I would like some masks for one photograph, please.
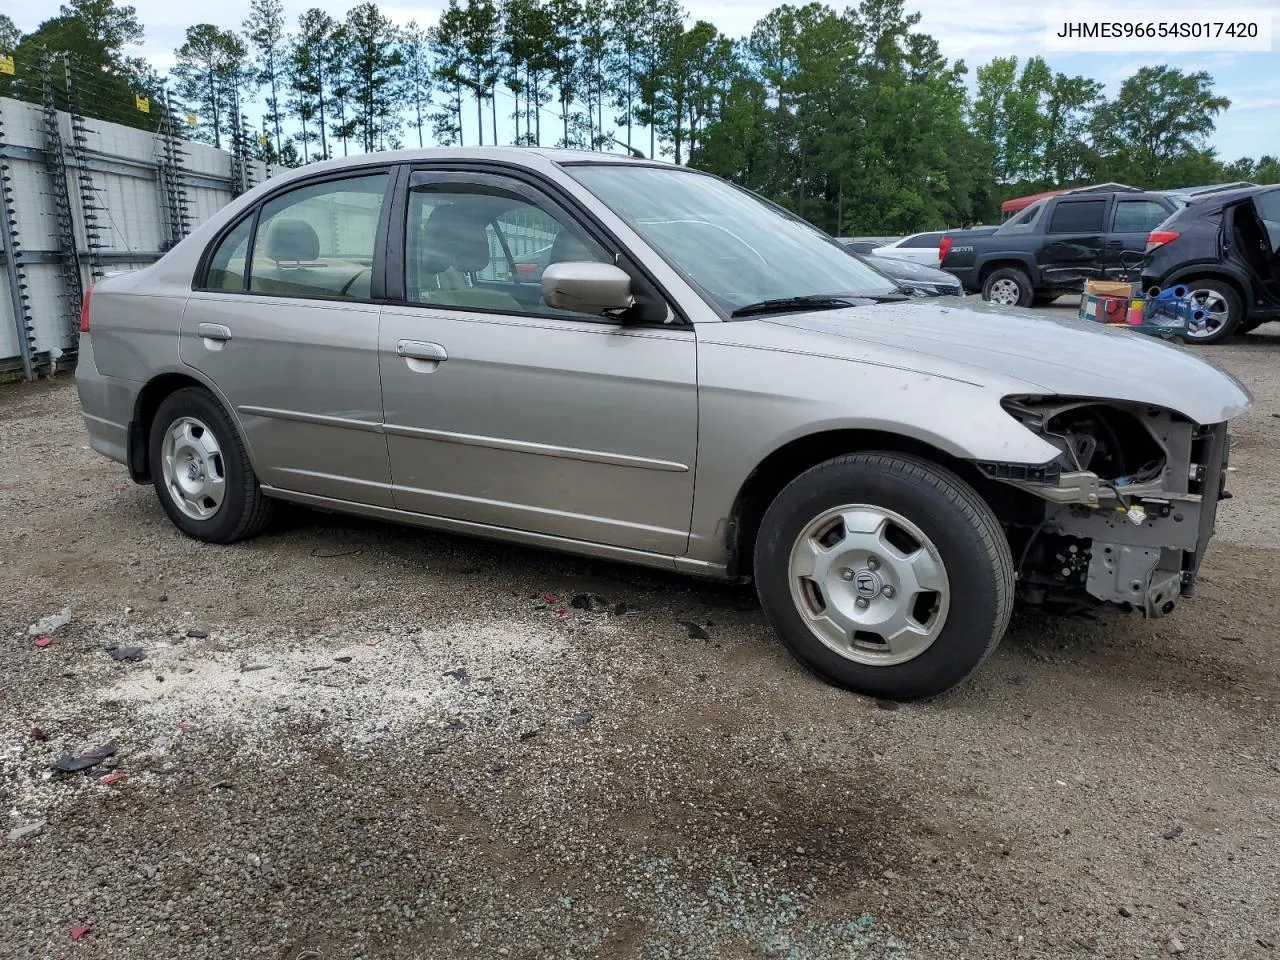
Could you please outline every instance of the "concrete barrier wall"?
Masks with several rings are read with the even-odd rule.
[[[56,112],[57,137],[50,136],[49,119],[40,105],[0,97],[0,172],[6,179],[0,200],[0,231],[6,234],[0,250],[0,377],[36,376],[73,365],[78,309],[74,278],[78,272],[81,286],[91,283],[94,273],[140,269],[156,260],[183,236],[249,186],[262,182],[274,172],[258,161],[247,161],[238,171],[232,152],[193,142],[165,137],[163,130],[149,131],[91,119],[79,120],[61,111]],[[68,212],[73,223],[74,252],[67,232],[61,229],[57,191],[59,155],[67,184]]]

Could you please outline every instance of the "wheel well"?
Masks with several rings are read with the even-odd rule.
[[[1030,273],[1027,266],[1023,261],[1011,259],[1004,259],[984,263],[979,272],[979,285],[984,284],[987,278],[998,269],[1009,268],[1017,269],[1030,277]]]
[[[914,455],[952,471],[971,485],[989,502],[989,483],[973,465],[928,444],[902,435],[870,430],[838,430],[811,435],[792,441],[770,454],[751,473],[743,484],[734,503],[731,526],[729,571],[731,576],[750,576],[756,540],[762,519],[768,507],[786,485],[811,467],[838,456],[872,451],[891,452]]]
[[[162,375],[147,383],[140,392],[136,401],[129,437],[129,468],[134,481],[141,483],[150,482],[149,446],[152,422],[161,403],[170,395],[180,389],[188,387],[204,387],[197,379],[181,374],[172,373]]]

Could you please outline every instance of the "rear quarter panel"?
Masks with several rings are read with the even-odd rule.
[[[160,369],[174,366],[178,361],[178,337],[181,319],[190,291],[189,286],[157,281],[155,266],[135,273],[104,278],[94,288],[91,300],[91,335],[98,372],[106,376],[136,381],[147,381]]]

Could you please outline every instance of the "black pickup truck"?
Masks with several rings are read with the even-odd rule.
[[[1078,192],[1046,197],[1029,206],[989,235],[970,237],[961,232],[944,237],[940,244],[940,266],[960,280],[966,291],[981,292],[983,299],[1002,304],[1023,306],[1050,301],[1061,295],[1082,290],[1086,279],[1116,279],[1140,264],[1149,232],[1177,209],[1180,203],[1162,194],[1138,192]]]

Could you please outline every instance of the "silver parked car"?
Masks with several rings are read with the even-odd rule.
[[[1109,605],[1161,617],[1192,591],[1224,485],[1228,423],[1251,399],[1237,381],[1189,353],[1140,335],[984,305],[912,298],[812,226],[720,179],[677,166],[587,153],[484,148],[393,152],[319,163],[271,180],[229,205],[149,269],[103,279],[86,298],[77,382],[92,447],[126,465],[135,482],[152,484],[173,524],[192,537],[223,544],[259,533],[279,500],[717,578],[754,578],[765,613],[790,651],[825,678],[860,692],[898,699],[938,694],[981,664],[1005,631],[1015,594],[1028,602]]]

